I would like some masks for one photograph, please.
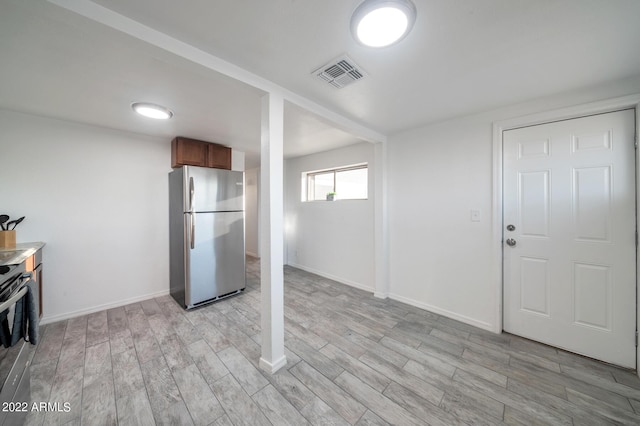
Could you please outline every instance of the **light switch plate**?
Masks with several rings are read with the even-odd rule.
[[[475,209],[471,209],[473,210],[470,210],[470,220],[473,222],[480,222],[480,217],[481,215],[480,210]]]

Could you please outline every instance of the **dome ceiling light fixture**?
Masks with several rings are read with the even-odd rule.
[[[403,39],[411,30],[414,24],[416,17],[416,8],[411,0],[365,0],[356,8],[352,16],[351,23],[351,30],[352,34],[357,41],[365,46],[374,47],[383,47],[392,45]]]
[[[134,111],[139,114],[149,118],[164,120],[171,118],[173,116],[173,112],[167,108],[157,104],[141,102],[134,102],[131,106]]]

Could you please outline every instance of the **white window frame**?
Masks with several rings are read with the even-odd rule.
[[[319,170],[304,172],[302,174],[302,202],[325,201],[327,199],[310,199],[309,195],[314,193],[314,180],[315,176],[324,174],[333,173],[333,187],[332,191],[336,193],[336,173],[354,170],[367,169],[367,181],[369,176],[368,163],[359,163],[359,164]],[[368,181],[367,184],[367,196],[364,198],[340,198],[339,201],[348,200],[368,200],[369,194]]]

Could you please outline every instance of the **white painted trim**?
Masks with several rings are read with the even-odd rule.
[[[502,201],[503,193],[502,189],[503,185],[502,166],[503,156],[502,135],[505,130],[567,119],[571,119],[601,113],[610,112],[627,108],[636,108],[636,135],[638,135],[640,115],[640,93],[627,96],[603,100],[514,118],[493,122],[493,181],[492,242],[494,263],[492,269],[493,273],[494,293],[496,298],[495,325],[491,331],[501,334],[503,327],[503,275],[502,236],[503,218]],[[640,366],[640,351],[637,351],[637,366]],[[640,274],[640,259],[638,259],[637,270]],[[640,313],[638,313],[637,328],[640,324]],[[640,295],[638,295],[637,306],[640,306]],[[640,184],[636,189],[640,189]]]
[[[491,323],[485,322],[450,311],[438,307],[430,304],[418,301],[391,293],[389,294],[389,298],[415,307],[450,318],[481,329],[489,331],[493,331],[493,327]]]
[[[312,268],[294,263],[288,263],[289,266],[329,279],[358,289],[373,293],[375,288],[357,282],[340,277]]]
[[[157,292],[118,301],[81,309],[76,311],[50,316],[45,315],[41,318],[40,325],[48,324],[97,312],[103,311],[103,310],[115,308],[142,301],[152,299],[158,297],[169,295],[169,289]]]
[[[261,99],[261,162],[260,171],[261,177],[259,214],[263,225],[260,229],[260,252],[262,256],[260,260],[261,310],[261,357],[269,361],[269,365],[275,366],[284,355],[284,278],[283,274],[284,242],[283,210],[284,206],[283,164],[284,100],[280,94],[269,93]]]
[[[286,356],[283,356],[279,359],[273,363],[268,362],[267,360],[261,357],[259,361],[259,365],[261,369],[269,373],[269,374],[273,374],[283,367],[287,364]]]
[[[388,198],[387,194],[388,172],[388,156],[387,143],[383,142],[375,145],[374,188],[375,193],[374,198],[374,205],[375,265],[375,290],[374,295],[379,298],[383,299],[387,297],[390,290],[389,265],[390,260],[389,241],[388,207],[387,206]]]
[[[88,0],[47,0],[51,3],[131,36],[183,58],[246,84],[267,93],[277,93],[282,95],[286,100],[327,120],[340,129],[352,134],[357,137],[370,142],[386,142],[386,136],[359,123],[278,85],[268,80],[231,63],[129,18]]]

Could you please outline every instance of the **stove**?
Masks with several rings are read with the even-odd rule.
[[[0,425],[18,425],[23,424],[29,410],[31,401],[30,394],[30,372],[29,367],[33,345],[21,339],[16,345],[7,348],[0,343]],[[16,265],[0,265],[0,306],[4,305],[22,291],[28,278],[25,274],[25,267],[24,262]],[[13,311],[16,303],[12,302],[0,312],[7,311],[7,323],[13,325]]]

